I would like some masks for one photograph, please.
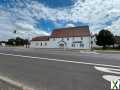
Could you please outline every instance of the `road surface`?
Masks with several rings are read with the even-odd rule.
[[[35,90],[110,90],[110,83],[104,76],[117,76],[119,79],[120,73],[120,54],[114,54],[90,53],[80,53],[80,51],[73,51],[69,50],[65,51],[60,49],[37,49],[11,48],[0,48],[0,75],[11,79],[19,82],[25,85],[34,89]]]

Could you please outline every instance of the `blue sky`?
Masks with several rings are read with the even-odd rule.
[[[76,26],[89,25],[90,29],[91,32],[96,33],[100,30],[105,28],[111,30],[116,36],[116,34],[119,35],[120,33],[120,4],[119,0],[109,0],[63,0],[0,0],[0,40],[4,40],[9,38],[13,38],[17,36],[20,36],[25,38],[32,37],[39,35],[49,35],[55,28],[70,27]],[[14,29],[15,30],[17,30],[17,34],[13,34]]]

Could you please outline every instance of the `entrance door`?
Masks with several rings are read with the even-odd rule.
[[[60,49],[61,48],[64,48],[64,44],[59,44]]]

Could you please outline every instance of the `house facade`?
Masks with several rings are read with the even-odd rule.
[[[31,45],[32,48],[61,48],[76,49],[90,49],[91,47],[91,36],[90,31],[88,26],[81,26],[79,27],[62,28],[53,30],[52,34],[49,36],[40,36],[32,38]]]

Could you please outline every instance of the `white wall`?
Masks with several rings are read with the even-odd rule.
[[[91,38],[89,37],[70,37],[69,39],[67,38],[62,38],[64,39],[60,38],[50,38],[50,40],[48,41],[32,41],[31,43],[31,47],[36,48],[60,48],[59,44],[63,41],[67,43],[66,44],[65,48],[66,48],[70,49],[68,48],[75,49],[90,49],[91,47],[90,43],[91,45]],[[83,47],[79,45],[81,44],[77,42],[81,42],[81,40],[83,45],[85,45]],[[47,43],[47,45],[44,44]],[[74,46],[71,45],[74,44]],[[41,44],[42,42],[42,46]]]
[[[90,37],[82,37],[84,39],[82,40],[81,37],[74,37],[70,37],[68,41],[67,38],[63,38],[63,40],[64,41],[68,44],[67,45],[65,48],[79,49],[90,49]],[[62,39],[62,38],[50,38],[50,44],[49,42],[50,46],[48,47],[55,48],[59,48],[59,44],[58,41],[59,43]],[[72,46],[73,42],[79,42],[82,41],[83,42],[84,46],[85,47],[80,47],[80,43],[75,43],[75,46],[74,47]]]
[[[33,48],[48,48],[49,44],[49,41],[31,41],[31,43],[30,47]]]

